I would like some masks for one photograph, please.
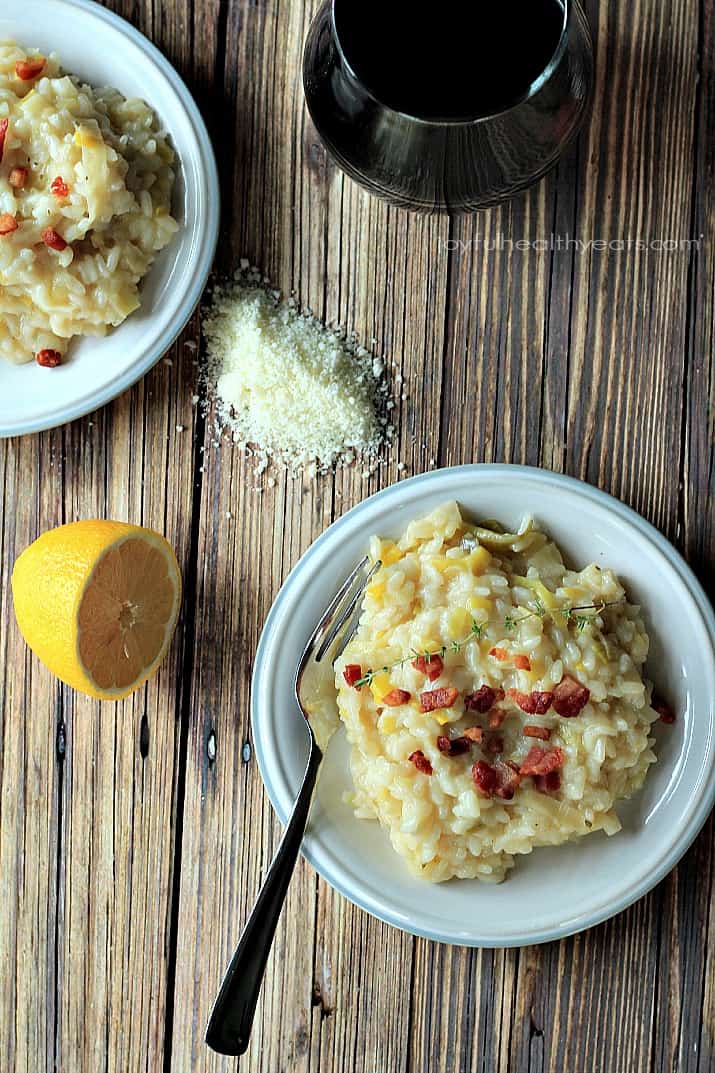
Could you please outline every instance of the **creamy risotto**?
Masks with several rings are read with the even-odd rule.
[[[527,518],[518,534],[503,533],[495,523],[468,525],[453,502],[410,524],[400,541],[372,539],[370,556],[383,564],[366,591],[358,631],[335,667],[339,710],[350,743],[354,809],[358,817],[377,818],[414,874],[433,881],[474,877],[491,882],[502,881],[518,855],[601,831],[611,836],[621,829],[615,806],[640,788],[654,757],[650,726],[659,714],[651,705],[651,687],[641,676],[649,645],[639,608],[628,603],[615,573],[592,563],[578,572],[567,568],[556,545]]]
[[[74,335],[103,335],[139,307],[138,285],[158,253],[169,242],[179,226],[170,214],[174,155],[150,108],[140,100],[127,100],[113,88],[93,89],[62,71],[58,59],[6,42],[0,44],[0,356],[15,362],[37,361],[48,366],[59,364]]]

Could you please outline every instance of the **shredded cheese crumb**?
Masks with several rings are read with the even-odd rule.
[[[272,460],[294,471],[313,465],[313,471],[322,472],[360,460],[373,465],[382,445],[391,441],[395,431],[380,414],[390,406],[382,361],[338,332],[321,325],[311,314],[301,314],[292,302],[280,301],[279,293],[266,289],[255,269],[249,271],[243,266],[231,283],[215,288],[212,307],[202,324],[207,344],[209,384],[215,385],[220,421],[232,427],[234,443],[249,444],[260,475]]]

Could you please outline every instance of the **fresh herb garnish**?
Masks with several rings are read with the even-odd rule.
[[[525,610],[525,613],[517,617],[508,614],[502,621],[503,628],[510,633],[517,631],[521,623],[532,617],[544,618],[549,615],[554,619],[558,615],[563,617],[566,625],[573,623],[578,632],[583,632],[606,608],[624,604],[624,600],[594,604],[562,607],[551,611],[546,608],[541,600],[535,599],[535,610]],[[482,640],[489,623],[479,623],[473,619],[469,634],[461,640],[454,641],[448,645],[442,645],[435,653],[427,650],[420,654],[413,649],[409,655],[388,666],[383,666],[382,671],[387,673],[419,658],[424,658],[427,662],[438,656],[443,659],[448,650],[455,654],[459,654],[469,642]],[[370,668],[363,676],[354,683],[355,687],[370,686],[376,673]],[[579,614],[579,612],[592,612],[592,614]]]

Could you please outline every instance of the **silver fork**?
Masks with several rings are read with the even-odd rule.
[[[312,660],[319,664],[338,641],[333,659],[337,659],[357,628],[357,618],[351,619],[365,588],[380,565],[378,560],[365,575],[368,558],[364,557],[350,574],[323,614],[305,648],[297,669],[294,684],[295,696],[309,732],[310,752],[303,781],[291,815],[251,913],[245,925],[211,1012],[206,1032],[206,1042],[214,1050],[225,1055],[240,1056],[247,1048],[259,993],[269,952],[305,831],[323,754],[318,745],[301,698],[301,686],[304,674]]]

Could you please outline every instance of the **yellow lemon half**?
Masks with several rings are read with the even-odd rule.
[[[164,537],[148,529],[116,521],[86,520],[57,527],[43,534],[17,558],[11,579],[16,618],[24,639],[35,654],[62,681],[84,693],[100,699],[120,699],[138,688],[154,673],[163,658],[174,633],[181,599],[181,573],[173,550]]]

